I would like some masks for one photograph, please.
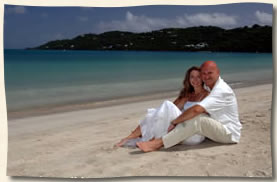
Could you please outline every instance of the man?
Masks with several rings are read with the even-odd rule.
[[[201,66],[201,77],[206,87],[210,92],[210,94],[198,104],[190,108],[184,112],[172,122],[168,129],[169,133],[161,138],[146,142],[138,142],[137,145],[142,151],[149,152],[157,150],[164,146],[164,148],[168,148],[177,144],[195,134],[203,135],[216,142],[223,143],[238,143],[240,138],[241,124],[239,120],[237,102],[234,92],[220,76],[220,71],[215,62],[213,61],[206,61]]]

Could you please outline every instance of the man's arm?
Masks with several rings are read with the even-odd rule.
[[[171,122],[172,125],[176,125],[185,121],[189,120],[198,115],[205,112],[205,110],[202,106],[198,105],[196,105],[188,109],[184,112],[181,115]]]

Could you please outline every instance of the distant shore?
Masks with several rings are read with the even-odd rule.
[[[119,31],[115,31],[105,32],[101,34],[92,34],[94,33],[83,34],[71,39],[54,40],[40,46],[26,49],[55,50],[134,50],[138,51],[140,50],[163,51],[190,51],[192,52],[197,51],[238,52],[265,52],[269,53],[272,52],[272,27],[268,26],[261,26],[256,24],[251,27],[240,27],[232,29],[225,29],[213,26],[202,26],[183,28],[169,28],[148,32],[138,33]],[[239,46],[236,42],[240,42]]]

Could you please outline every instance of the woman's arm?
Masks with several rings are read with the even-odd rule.
[[[180,101],[180,97],[178,97],[178,99],[177,97],[173,103],[177,106]]]

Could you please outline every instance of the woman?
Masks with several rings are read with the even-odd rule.
[[[120,142],[115,145],[119,147],[124,146],[136,146],[136,142],[143,141],[148,141],[155,138],[160,138],[166,134],[167,134],[169,126],[171,121],[178,117],[183,111],[191,107],[199,102],[205,98],[208,94],[210,93],[203,88],[203,82],[200,76],[200,68],[194,66],[189,69],[186,74],[185,78],[183,82],[183,88],[177,98],[173,103],[169,101],[164,101],[160,107],[156,109],[148,109],[146,116],[143,120],[141,120],[139,125],[130,135],[125,138],[123,138]],[[198,135],[197,134],[183,141],[184,144],[193,145],[201,143],[205,138],[204,136]]]

